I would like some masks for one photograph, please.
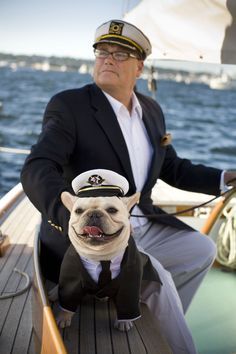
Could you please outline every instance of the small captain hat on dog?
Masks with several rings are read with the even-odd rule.
[[[121,20],[111,20],[104,23],[97,28],[95,35],[95,41],[93,45],[94,49],[100,43],[108,43],[117,44],[132,50],[138,52],[140,59],[144,60],[147,56],[151,54],[152,49],[150,41],[147,37],[142,31],[132,24]]]
[[[113,171],[104,169],[94,169],[82,173],[72,180],[72,187],[75,193],[79,197],[87,197],[110,196],[114,196],[123,197],[128,192],[129,188],[129,184],[126,178],[119,174]]]

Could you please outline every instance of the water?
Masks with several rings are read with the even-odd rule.
[[[206,83],[196,82],[189,83],[177,82],[167,77],[158,81],[158,90],[156,96],[163,109],[166,119],[167,131],[172,133],[173,143],[180,157],[190,158],[193,162],[206,164],[224,169],[231,168],[236,169],[236,90],[212,90]],[[2,67],[0,71],[0,146],[27,149],[36,141],[41,128],[42,116],[46,105],[51,96],[57,92],[66,89],[79,87],[92,81],[89,74],[80,74],[76,72],[64,72],[40,71],[24,68],[14,70],[8,67]],[[19,175],[25,156],[0,152],[0,198],[8,191],[19,182]],[[140,80],[137,85],[140,92],[148,94],[146,80]]]

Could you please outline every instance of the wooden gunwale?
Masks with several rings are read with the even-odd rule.
[[[33,296],[32,300],[33,304],[33,314],[32,312],[35,337],[35,342],[36,350],[42,354],[47,354],[54,353],[63,354],[67,353],[66,349],[63,342],[61,335],[59,331],[51,308],[46,295],[46,292],[42,276],[40,269],[39,258],[39,239],[37,234],[34,243],[34,277]]]

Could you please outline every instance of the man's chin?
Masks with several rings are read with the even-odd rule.
[[[98,82],[100,86],[103,85],[117,85],[117,83],[118,75],[116,73],[112,72],[104,72],[99,75],[99,77]]]

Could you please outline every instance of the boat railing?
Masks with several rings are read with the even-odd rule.
[[[23,188],[21,184],[22,183],[19,183],[14,187],[0,199],[0,218],[2,218],[7,211],[11,208],[23,193]]]

